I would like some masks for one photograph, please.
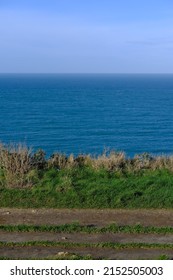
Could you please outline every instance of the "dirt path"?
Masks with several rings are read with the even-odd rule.
[[[152,244],[150,243],[164,244],[166,243],[173,244],[173,235],[171,234],[140,234],[118,233],[91,234],[83,233],[75,233],[71,234],[67,233],[61,233],[39,232],[23,232],[19,233],[15,232],[1,232],[0,230],[0,241],[3,242],[16,242],[39,241],[52,241],[57,242],[84,243],[99,243],[103,242],[104,243],[108,242],[121,243],[147,243]]]
[[[110,259],[126,260],[149,259],[155,259],[159,258],[159,256],[163,255],[167,255],[171,259],[173,256],[173,249],[167,249],[166,250],[160,249],[124,249],[90,248],[74,248],[68,249],[52,247],[43,247],[34,246],[30,247],[21,248],[23,247],[12,248],[10,247],[5,248],[1,247],[0,250],[0,256],[11,258],[11,259],[16,258],[23,259],[32,258],[36,258],[43,259],[48,257],[52,258],[56,256],[65,255],[66,253],[77,254],[83,256],[90,255],[94,258],[99,259],[99,258]]]
[[[69,223],[77,222],[82,225],[92,225],[96,226],[101,227],[114,223],[121,225],[133,225],[140,224],[144,226],[154,226],[158,227],[169,226],[173,226],[173,210],[157,210],[153,209],[149,210],[143,209],[137,210],[113,209],[103,209],[105,210],[97,209],[14,209],[0,208],[0,224],[9,224],[14,225],[18,224],[39,225],[57,225]]]
[[[173,227],[173,210],[150,210],[142,209],[138,210],[112,209],[37,209],[4,209],[0,208],[0,225],[17,225],[21,224],[34,225],[56,225],[69,224],[77,222],[81,225],[89,225],[97,227],[103,227],[115,223],[118,225],[134,225],[139,224],[145,226],[164,227],[168,226]],[[73,254],[78,254],[82,256],[90,255],[94,258],[113,259],[156,259],[163,255],[167,255],[171,260],[173,256],[173,249],[156,249],[150,248],[146,249],[142,248],[128,249],[97,248],[79,247],[64,249],[62,245],[57,247],[47,246],[17,246],[6,247],[5,244],[0,247],[0,257],[17,258],[21,259],[32,258],[54,258],[63,252],[67,252]],[[173,234],[147,234],[111,233],[94,233],[90,234],[81,232],[75,233],[62,233],[40,232],[8,232],[0,231],[0,242],[15,242],[38,241],[50,241],[76,243],[90,243],[113,242],[122,244],[125,243],[142,243],[173,244]]]

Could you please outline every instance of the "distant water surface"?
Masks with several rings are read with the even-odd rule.
[[[69,154],[87,153],[96,154],[101,153],[106,148],[125,151],[128,156],[132,156],[137,153],[148,152],[156,154],[162,153],[167,154],[173,153],[173,75],[92,75],[34,74],[0,74],[0,141],[7,143],[14,142],[24,142],[35,149],[41,148],[45,150],[48,156],[53,152],[60,151]]]

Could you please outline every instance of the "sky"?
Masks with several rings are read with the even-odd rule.
[[[173,0],[70,0],[0,0],[0,73],[173,73]]]

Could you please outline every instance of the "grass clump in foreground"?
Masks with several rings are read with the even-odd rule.
[[[6,146],[2,143],[0,146],[0,207],[41,208],[39,207],[54,208],[172,208],[173,202],[173,157],[160,156],[156,157],[145,153],[145,154],[138,155],[131,159],[125,157],[125,154],[121,152],[106,152],[99,156],[95,157],[88,155],[68,156],[57,153],[46,159],[44,151],[39,150],[33,154],[30,149],[25,146],[17,145]]]
[[[18,247],[22,248],[29,247],[35,247],[33,246],[40,247],[54,247],[66,249],[79,248],[100,248],[119,249],[173,249],[173,244],[169,244],[149,243],[123,243],[109,242],[103,243],[105,242],[97,243],[77,243],[65,242],[45,241],[29,241],[25,242],[0,242],[0,248],[9,247],[14,248]]]
[[[57,226],[51,225],[39,225],[41,226],[35,225],[37,226],[31,225],[0,225],[0,231],[11,232],[43,232],[64,233],[87,233],[91,234],[100,233],[142,233],[148,234],[152,233],[157,234],[172,234],[173,232],[173,227],[155,227],[151,226],[133,225],[135,226],[129,225],[121,226],[114,224],[105,227],[89,226],[85,226],[75,223],[71,223],[73,224],[66,224]]]

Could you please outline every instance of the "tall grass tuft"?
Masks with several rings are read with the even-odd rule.
[[[109,153],[108,153],[105,151],[102,155],[98,156],[98,157],[91,160],[92,167],[97,170],[101,169],[102,168],[106,169],[108,171],[120,171],[124,169],[126,164],[125,153],[123,152],[118,152],[112,151]]]
[[[48,168],[52,168],[61,169],[65,168],[65,167],[67,164],[67,158],[64,154],[58,153],[54,153],[48,160]]]
[[[116,174],[117,178],[125,175],[127,178],[129,174],[141,175],[141,173],[146,171],[167,170],[172,173],[173,171],[173,156],[154,156],[147,153],[136,155],[132,158],[127,158],[124,152],[121,152],[105,150],[102,155],[95,156],[80,154],[76,156],[72,154],[68,156],[61,153],[55,153],[47,159],[43,150],[39,150],[34,153],[26,145],[20,144],[16,144],[6,145],[0,142],[0,186],[11,188],[22,188],[31,187],[39,182],[40,176],[44,176],[48,170],[54,170],[56,175],[57,180],[56,185],[62,185],[64,189],[68,189],[69,186],[76,184],[74,177],[78,175],[82,181],[85,173],[89,175],[87,180],[90,180],[93,173],[97,177],[100,171],[106,172],[105,174],[112,176]],[[59,179],[61,175],[64,180]],[[62,176],[63,171],[65,175]],[[71,176],[69,180],[68,176]]]
[[[0,146],[0,168],[4,178],[5,184],[7,187],[12,188],[22,188],[27,187],[32,185],[32,183],[27,175],[32,168],[31,157],[31,149],[22,144],[18,144],[16,145],[12,144],[7,146],[1,143]]]

